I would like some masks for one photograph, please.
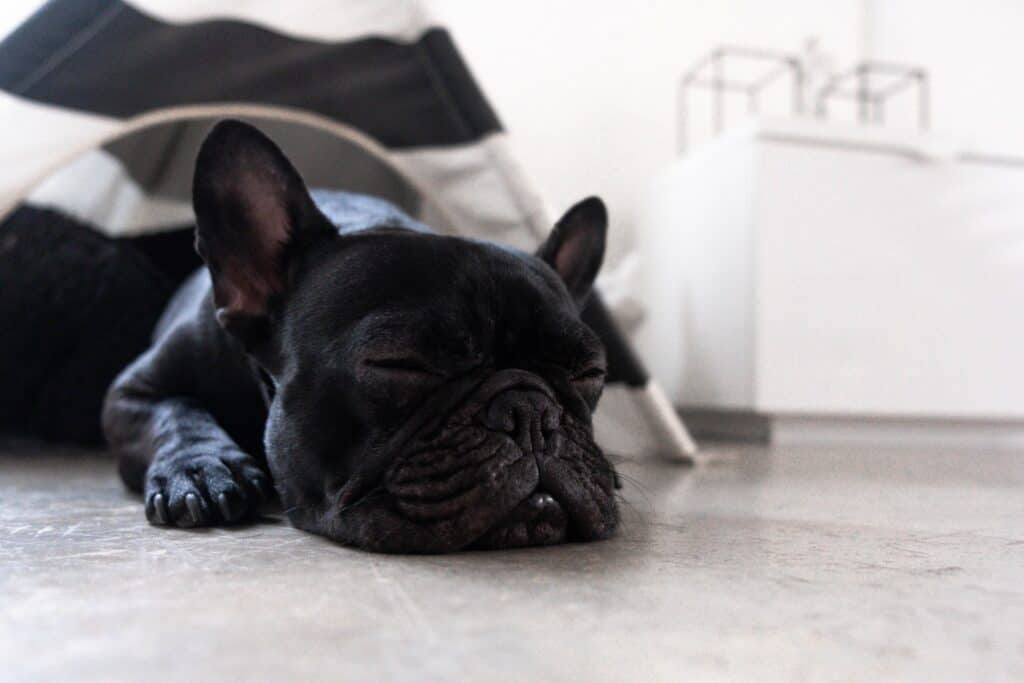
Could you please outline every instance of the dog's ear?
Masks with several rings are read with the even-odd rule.
[[[605,247],[608,217],[604,203],[597,197],[589,197],[572,206],[557,223],[548,238],[538,250],[537,255],[551,266],[561,277],[570,293],[581,308],[586,301],[603,260]]]
[[[257,129],[240,121],[225,120],[215,126],[202,144],[197,159],[193,183],[193,204],[197,222],[196,248],[211,273],[218,322],[228,330],[243,337],[256,328],[264,327],[271,302],[285,290],[290,259],[303,245],[331,234],[328,224],[313,202],[299,174],[278,147]]]

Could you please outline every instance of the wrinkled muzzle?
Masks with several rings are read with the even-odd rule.
[[[403,444],[370,494],[357,500],[348,500],[324,512],[313,531],[371,550],[387,552],[446,552],[466,548],[508,548],[557,543],[567,540],[595,540],[608,537],[616,528],[618,517],[614,493],[615,473],[593,440],[591,426],[563,411],[551,389],[538,376],[523,371],[507,370],[492,375],[446,415],[433,418]]]

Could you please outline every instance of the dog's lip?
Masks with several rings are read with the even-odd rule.
[[[481,549],[488,550],[551,545],[567,542],[576,536],[573,521],[564,508],[553,496],[539,487],[527,497],[503,519],[497,522],[467,547],[471,549]]]

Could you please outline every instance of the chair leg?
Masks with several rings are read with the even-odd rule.
[[[662,438],[658,440],[665,442],[667,447],[665,452],[674,460],[691,465],[701,462],[698,448],[681,419],[662,389],[655,381],[649,380],[643,390],[637,393],[637,399],[645,417],[652,429]]]

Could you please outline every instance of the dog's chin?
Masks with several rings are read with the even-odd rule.
[[[418,445],[394,462],[385,474],[382,485],[355,502],[325,510],[324,514],[297,525],[341,542],[377,552],[414,553],[437,553],[468,549],[502,549],[604,539],[614,532],[618,520],[613,469],[594,442],[588,427],[563,416],[561,426],[541,439],[518,440],[474,422],[445,426],[438,438]]]

